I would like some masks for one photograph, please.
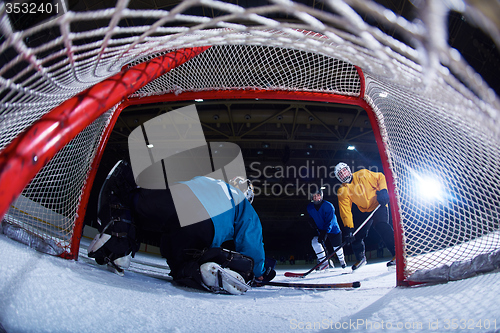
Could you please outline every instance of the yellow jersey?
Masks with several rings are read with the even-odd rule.
[[[352,203],[356,204],[361,212],[372,212],[378,205],[376,192],[387,188],[386,178],[382,173],[370,171],[366,169],[363,169],[353,173],[351,183],[345,183],[338,189],[337,193],[339,205],[339,210],[341,218],[345,227],[354,228],[352,213],[351,209]]]

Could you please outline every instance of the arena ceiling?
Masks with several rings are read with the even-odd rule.
[[[335,163],[342,159],[347,159],[355,165],[378,164],[378,153],[370,123],[364,110],[355,107],[322,103],[302,103],[282,101],[278,103],[269,103],[253,101],[215,101],[196,104],[208,141],[228,140],[237,143],[242,149],[246,161],[263,161],[273,163],[286,163],[314,158],[324,163]],[[449,16],[449,44],[458,50],[467,61],[497,93],[500,93],[500,55],[494,42],[459,13],[451,12]],[[121,151],[131,129],[143,122],[158,115],[162,110],[175,108],[177,105],[158,105],[135,105],[126,109],[117,124],[109,143],[110,148]],[[415,20],[416,11],[424,5],[424,0],[377,0],[376,2],[411,21]],[[113,0],[67,0],[68,9],[74,11],[86,11],[114,7],[117,2]],[[128,9],[152,9],[173,10],[181,1],[170,0],[129,0]],[[483,14],[489,17],[500,27],[500,7],[497,2],[485,0],[468,0],[467,4],[480,8]],[[195,6],[184,13],[215,17],[227,13],[202,6]],[[394,29],[378,24],[373,16],[365,15],[363,19],[397,39],[403,39]],[[233,0],[227,1],[244,7],[253,7],[272,4],[270,0]],[[300,0],[294,2],[302,3],[319,10],[331,11],[325,1],[309,0]],[[292,22],[296,19],[285,14],[275,14],[272,19]],[[88,24],[97,26],[103,22],[89,20],[78,24]],[[349,145],[356,146],[356,151],[346,151]],[[119,25],[136,25],[136,23],[124,21]]]
[[[366,112],[358,107],[325,103],[292,102],[282,101],[272,103],[261,101],[236,101],[226,100],[196,103],[207,141],[229,141],[237,143],[241,148],[246,162],[261,162],[265,164],[291,164],[300,165],[308,161],[315,160],[317,164],[330,165],[346,159],[353,166],[380,166],[380,159],[371,126]],[[457,12],[451,12],[449,18],[449,41],[483,77],[493,89],[499,92],[500,56],[494,42]],[[138,105],[127,108],[122,113],[109,142],[109,149],[117,151],[121,154],[126,148],[126,139],[131,130],[139,124],[168,110],[186,105],[181,103],[175,104],[160,104],[153,105]],[[414,20],[416,11],[424,2],[419,0],[377,0],[380,4],[409,20]],[[157,9],[172,10],[180,1],[164,0],[131,0],[127,7],[135,9]],[[70,10],[83,11],[115,6],[115,1],[99,0],[68,0]],[[500,9],[489,6],[489,1],[468,1],[473,5],[482,8],[484,13],[492,17],[497,23],[500,16],[491,15]],[[200,6],[190,9],[187,13],[214,17],[226,13]],[[320,10],[330,11],[324,1],[303,0],[295,2],[302,3]],[[395,38],[404,38],[384,26],[377,24],[373,17],[365,15],[364,19]],[[262,0],[244,1],[235,0],[230,2],[246,7],[265,5],[272,2]],[[273,19],[293,22],[293,17],[277,14]],[[350,146],[355,146],[356,150],[346,150]]]

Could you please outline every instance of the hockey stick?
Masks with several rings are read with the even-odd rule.
[[[347,242],[343,241],[340,246],[334,249],[334,251],[320,262],[308,271],[304,273],[300,273],[286,272],[285,271],[284,276],[289,277],[302,277],[302,278],[306,276],[315,270],[319,267],[325,262],[335,255],[338,250],[347,244]],[[365,220],[356,230],[353,234],[354,237],[364,226],[369,221],[380,206],[380,203],[371,213]]]
[[[321,243],[322,247],[323,246],[325,256],[330,257],[330,253],[329,255],[328,251],[325,241],[324,241],[322,242]],[[333,268],[330,266],[330,262],[328,260],[328,267],[331,268]],[[332,251],[335,252],[335,251],[336,250]]]
[[[268,282],[262,282],[256,283],[260,286],[265,285],[285,287],[299,288],[312,289],[326,289],[347,288],[360,288],[360,281],[344,283],[304,283],[282,282],[278,282],[270,281]]]

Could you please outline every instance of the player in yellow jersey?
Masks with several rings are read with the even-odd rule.
[[[336,166],[334,171],[335,175],[342,185],[337,192],[340,216],[345,227],[347,227],[345,240],[351,245],[357,261],[352,267],[353,271],[366,264],[365,247],[364,240],[372,226],[392,255],[394,259],[387,263],[387,267],[395,265],[395,253],[394,232],[392,226],[389,222],[389,216],[387,204],[389,203],[389,198],[385,176],[382,173],[374,172],[364,169],[358,171],[352,174],[349,166],[345,163],[341,162]],[[372,217],[358,233],[353,237],[355,224],[360,225],[380,203],[380,208],[374,213]],[[356,222],[353,218],[353,208],[360,214],[355,214]],[[357,205],[357,210],[353,205]]]

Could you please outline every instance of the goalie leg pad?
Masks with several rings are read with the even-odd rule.
[[[92,258],[92,254],[95,252],[105,244],[111,237],[111,235],[107,234],[97,234],[94,238],[92,242],[90,244],[88,248],[88,253]]]
[[[220,292],[225,291],[236,294],[241,294],[250,288],[248,284],[253,280],[253,259],[249,257],[236,252],[220,248],[211,248],[204,250],[186,251],[186,256],[192,260],[188,260],[180,267],[170,273],[176,282],[182,285],[197,289],[208,290],[214,292]],[[219,283],[219,275],[222,280],[226,280],[226,287],[223,283]],[[201,271],[201,266],[204,267],[204,275]],[[206,279],[208,284],[203,280]],[[211,264],[203,266],[207,263]],[[217,279],[213,278],[217,275]],[[233,281],[228,283],[227,281]]]
[[[243,277],[244,281],[248,283],[249,281],[253,280],[254,275],[253,272],[254,262],[252,258],[237,252],[236,252],[221,248],[209,248],[201,254],[200,258],[197,260],[200,265],[209,262],[214,262],[218,264],[223,268],[228,268],[236,272]]]
[[[131,206],[131,202],[132,194],[136,187],[131,167],[125,161],[119,161],[113,168],[108,175],[101,188],[99,193],[97,214],[98,212],[98,221],[102,222],[105,226],[110,221],[119,218],[125,218],[124,214],[128,214],[127,220],[128,218],[130,221],[130,212],[126,213],[125,210],[128,210]]]
[[[116,196],[116,197],[123,206],[131,207],[131,193],[133,193],[137,187],[131,166],[123,160],[116,163],[115,165],[108,175],[100,190],[98,206],[99,206],[98,210],[107,206],[109,206],[108,198],[112,195]]]
[[[131,224],[123,222],[112,222],[104,233],[98,234],[91,243],[88,248],[88,256],[95,259],[98,264],[102,265],[112,262],[120,268],[128,268],[130,264],[130,257],[133,257],[140,244],[135,241],[135,227]]]
[[[236,295],[240,295],[244,293],[251,288],[246,284],[244,278],[238,273],[227,268],[223,268],[219,265],[213,262],[208,262],[200,265],[200,270],[203,282],[211,291],[216,292],[226,292],[230,294]]]
[[[190,262],[186,262],[178,271],[176,271],[174,275],[172,270],[170,274],[173,278],[175,282],[181,285],[189,287],[194,289],[205,290],[209,290],[209,288],[203,283],[201,275],[200,268],[199,264],[193,261]]]

